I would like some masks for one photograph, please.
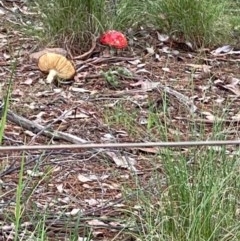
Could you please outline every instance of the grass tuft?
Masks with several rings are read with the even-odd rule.
[[[91,44],[91,34],[95,34],[102,30],[105,24],[104,17],[107,16],[104,10],[105,1],[101,0],[97,1],[91,0],[87,1],[83,0],[72,0],[74,1],[58,0],[48,1],[42,0],[44,1],[36,1],[41,13],[41,17],[43,25],[44,36],[46,41],[50,41],[54,42],[63,47],[65,46],[77,49],[78,48],[84,49]]]
[[[239,171],[236,170],[236,158],[229,159],[226,155],[225,147],[218,151],[212,149],[204,150],[192,150],[189,161],[184,155],[168,150],[158,156],[164,167],[164,175],[160,175],[156,173],[151,177],[150,187],[138,194],[138,206],[141,206],[140,211],[133,210],[133,217],[139,230],[139,240],[176,240],[183,241],[187,240],[191,241],[200,240],[239,240],[240,234],[240,227],[236,210],[238,210],[239,186]]]
[[[4,135],[4,131],[6,126],[7,118],[7,113],[10,101],[10,99],[12,91],[12,83],[15,75],[16,67],[17,64],[15,60],[12,66],[11,74],[9,79],[8,84],[6,95],[3,97],[3,101],[2,105],[3,105],[1,112],[0,127],[0,145],[2,145]]]
[[[54,0],[50,1],[44,0],[37,0],[36,3],[41,13],[42,26],[45,43],[54,43],[62,47],[67,47],[75,52],[83,52],[90,48],[92,36],[97,36],[104,31],[108,29],[113,29],[125,31],[132,29],[136,29],[140,26],[146,27],[151,26],[156,29],[160,28],[167,34],[174,35],[190,42],[197,47],[213,45],[232,40],[232,36],[231,32],[236,34],[238,30],[238,18],[231,13],[232,1],[220,0],[221,1],[205,0],[201,1],[195,0],[160,0],[152,1],[148,0],[144,1],[130,0],[74,0],[70,1],[64,0]]]
[[[50,1],[42,0],[36,0],[37,4],[40,11],[43,25],[43,29],[46,42],[53,42],[63,47],[68,47],[76,52],[81,50],[83,51],[89,48],[91,44],[92,35],[97,36],[105,30],[113,28],[120,30],[131,26],[141,20],[139,9],[138,1],[123,0],[119,1],[91,0],[74,0],[70,1],[64,0],[54,0]]]
[[[200,1],[196,0],[157,0],[153,1],[149,0],[144,1],[130,0],[74,0],[70,1],[64,0],[54,0],[50,1],[44,0],[37,0],[36,3],[41,14],[40,19],[42,32],[38,31],[36,34],[43,38],[44,43],[52,44],[56,44],[61,47],[67,47],[74,52],[84,52],[90,48],[92,36],[97,36],[105,30],[112,29],[126,31],[130,29],[136,29],[140,26],[147,27],[151,26],[156,29],[160,29],[165,33],[179,37],[184,40],[190,41],[195,47],[209,46],[233,41],[239,33],[239,17],[235,14],[239,5],[236,1],[219,0],[221,1],[207,0]],[[39,18],[37,23],[39,26]]]
[[[228,19],[226,17],[225,13],[225,9],[227,2],[226,0],[216,1],[210,0],[204,0],[200,1],[196,0],[159,0],[152,3],[153,22],[156,21],[156,25],[162,28],[167,32],[182,37],[190,42],[196,46],[207,46],[205,45],[220,43],[223,39],[225,40],[229,39]]]

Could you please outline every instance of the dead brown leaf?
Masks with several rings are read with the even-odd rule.
[[[66,57],[67,55],[67,51],[65,49],[61,48],[46,48],[42,50],[37,52],[31,53],[29,56],[30,60],[35,61],[33,62],[37,62],[38,60],[43,54],[47,53],[51,52],[49,53],[54,53],[62,55]]]
[[[159,83],[160,82],[151,82],[147,80],[143,81],[144,80],[140,80],[136,83],[132,84],[129,84],[133,87],[135,87],[140,86],[142,90],[146,91],[150,91],[158,87]]]

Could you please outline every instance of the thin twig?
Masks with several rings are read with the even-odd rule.
[[[20,170],[21,166],[21,164],[17,166],[14,166],[15,162],[16,163],[17,159],[16,158],[16,162],[14,159],[14,162],[5,170],[1,172],[0,173],[0,178],[6,175],[8,175],[12,173],[17,170]],[[40,158],[38,157],[36,157],[30,160],[25,163],[25,166],[30,166],[28,165],[34,162]]]
[[[153,147],[165,148],[176,147],[186,147],[207,146],[217,146],[236,145],[240,145],[240,140],[229,140],[221,141],[217,140],[213,140],[211,141],[194,141],[172,142],[157,142],[135,143],[109,143],[81,144],[49,145],[35,145],[29,146],[25,145],[21,146],[8,146],[0,147],[0,152],[7,151],[14,151],[35,150],[54,150],[75,149],[85,149],[98,148],[96,149],[103,148],[109,149],[120,148],[132,148]]]
[[[121,57],[115,56],[113,57],[104,57],[88,59],[85,61],[83,61],[76,65],[76,69],[77,69],[76,71],[77,73],[83,69],[84,68],[88,67],[90,65],[104,63],[109,63],[121,61],[132,61],[137,59],[134,57]]]
[[[67,111],[66,111],[59,116],[59,117],[54,120],[49,124],[43,128],[35,135],[29,143],[29,145],[31,145],[35,139],[45,131],[49,129],[49,127],[50,129],[52,125],[56,123],[60,120],[63,120],[66,115],[72,111],[72,109],[75,109],[73,108],[71,109]],[[66,134],[65,132],[64,134]]]

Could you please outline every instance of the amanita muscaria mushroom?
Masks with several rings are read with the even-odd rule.
[[[65,57],[59,54],[53,53],[46,53],[41,56],[38,61],[38,65],[39,69],[43,72],[47,72],[49,73],[46,80],[47,83],[51,83],[54,79],[57,76],[65,80],[70,79],[74,76],[75,72],[75,69],[71,62]]]
[[[107,46],[113,47],[119,49],[126,48],[128,45],[127,39],[126,38],[121,32],[113,30],[110,30],[104,33],[100,36],[100,43],[104,45],[109,45]]]

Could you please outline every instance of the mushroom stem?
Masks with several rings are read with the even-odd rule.
[[[52,83],[54,79],[57,75],[57,71],[53,69],[52,68],[49,72],[48,77],[47,75],[46,83],[50,84],[51,83]]]

